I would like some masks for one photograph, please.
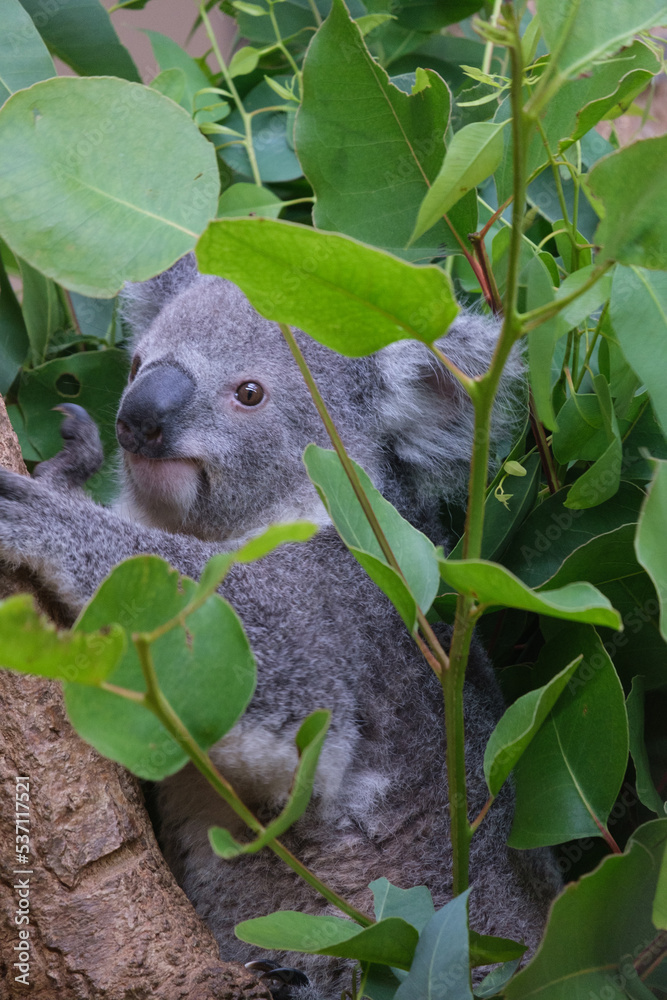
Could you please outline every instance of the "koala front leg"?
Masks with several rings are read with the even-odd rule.
[[[137,554],[156,554],[170,562],[182,573],[197,578],[208,558],[222,548],[190,537],[178,536],[125,521],[115,513],[94,503],[77,490],[68,490],[55,485],[49,476],[43,482],[0,469],[0,560],[14,568],[25,567],[36,576],[40,584],[49,590],[76,615],[115,565],[125,559]]]

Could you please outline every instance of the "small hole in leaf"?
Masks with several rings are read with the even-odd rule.
[[[66,372],[59,376],[56,381],[55,386],[59,394],[68,397],[77,397],[81,391],[81,385],[80,381],[74,374]]]

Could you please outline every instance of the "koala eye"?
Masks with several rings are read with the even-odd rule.
[[[235,394],[236,399],[245,406],[252,407],[260,403],[264,397],[264,391],[261,385],[256,382],[249,381],[243,383],[237,387]]]
[[[140,356],[137,353],[133,358],[129,375],[129,382],[132,382],[135,378],[141,364]]]

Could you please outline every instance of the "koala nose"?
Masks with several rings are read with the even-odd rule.
[[[180,430],[183,411],[194,396],[194,379],[186,371],[166,363],[154,367],[138,378],[125,395],[117,418],[116,429],[118,441],[125,450],[151,458],[167,458],[172,452],[172,446]]]

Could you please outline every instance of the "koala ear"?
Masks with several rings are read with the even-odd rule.
[[[188,286],[200,277],[197,267],[194,253],[190,252],[180,259],[169,269],[143,282],[127,283],[122,290],[120,297],[120,310],[122,319],[132,332],[135,338],[140,338],[166,304],[167,300],[179,294]]]
[[[385,452],[422,499],[438,496],[447,501],[462,501],[466,494],[474,425],[473,408],[468,396],[458,382],[425,346],[413,341],[400,341],[380,351],[375,358],[382,378],[377,415],[380,435]],[[437,345],[444,354],[468,375],[479,375],[488,369],[500,329],[498,322],[468,313],[461,313]],[[525,415],[521,358],[515,350],[506,366],[496,404],[492,428],[492,461],[495,443],[511,438],[520,426]]]

